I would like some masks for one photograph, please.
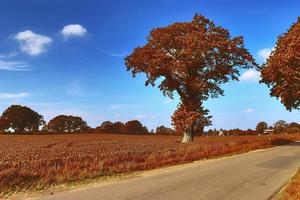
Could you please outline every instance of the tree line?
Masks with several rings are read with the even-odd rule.
[[[48,133],[72,133],[95,132],[115,133],[134,134],[145,134],[149,133],[147,127],[137,120],[132,120],[125,123],[121,122],[115,122],[115,123],[108,121],[103,122],[100,126],[93,129],[82,118],[78,116],[66,115],[59,115],[50,120],[47,124],[44,117],[37,112],[26,106],[16,105],[12,105],[5,110],[2,114],[0,118],[0,133],[10,133],[25,134]]]
[[[42,115],[28,107],[19,105],[12,105],[4,111],[0,117],[0,133],[29,134],[51,134],[74,133],[96,133],[119,134],[145,135],[149,134],[166,135],[178,135],[182,134],[174,129],[163,126],[159,126],[154,130],[149,131],[147,127],[137,120],[131,120],[125,123],[121,122],[116,122],[106,121],[96,128],[91,128],[80,116],[64,115],[58,115],[46,123]],[[196,135],[211,135],[209,136],[218,135],[222,131],[224,135],[247,135],[268,134],[273,133],[277,134],[290,133],[300,133],[300,124],[295,122],[289,123],[283,120],[280,120],[270,127],[266,122],[259,122],[256,127],[256,131],[251,129],[245,130],[238,129],[224,130],[211,130],[196,133]],[[266,130],[270,130],[270,132],[266,132]]]
[[[295,122],[287,123],[287,122],[283,120],[279,120],[270,126],[265,122],[264,121],[260,122],[257,124],[255,130],[251,129],[243,130],[236,128],[237,129],[222,130],[224,129],[219,130],[215,129],[210,129],[204,134],[213,136],[214,135],[219,135],[221,131],[223,136],[233,136],[254,135],[259,135],[280,134],[295,134],[300,133],[300,124]]]
[[[175,134],[175,131],[173,129],[162,126],[157,127],[156,131],[149,132],[147,127],[143,125],[140,121],[136,120],[131,120],[125,123],[121,122],[117,122],[105,121],[99,126],[95,128],[90,127],[85,120],[78,116],[66,115],[59,115],[50,120],[47,124],[44,117],[37,112],[26,106],[16,105],[12,105],[5,110],[0,117],[0,133],[4,134],[5,133],[26,134],[61,133],[108,133],[123,134],[144,135],[149,133],[166,134]]]

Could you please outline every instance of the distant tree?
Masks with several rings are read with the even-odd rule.
[[[97,129],[102,132],[107,133],[112,133],[114,129],[114,125],[113,122],[109,121],[104,121]]]
[[[263,66],[261,71],[262,77],[261,82],[267,84],[271,89],[270,95],[278,98],[285,107],[290,111],[293,109],[300,109],[300,44],[300,16],[297,22],[290,27],[287,32],[279,36],[278,40],[273,51],[267,61]]]
[[[47,130],[50,132],[62,133],[65,132],[71,133],[74,132],[81,132],[86,131],[90,129],[86,122],[80,117],[69,115],[71,116],[64,115],[60,115],[50,120],[47,126]]]
[[[114,132],[117,133],[122,133],[124,128],[124,123],[120,122],[115,122],[113,125]]]
[[[146,82],[146,86],[150,85],[154,86],[156,81],[160,81],[159,87],[165,96],[173,97],[173,93],[177,91],[181,101],[172,118],[173,124],[176,129],[176,131],[184,135],[182,142],[191,142],[196,132],[203,132],[204,127],[211,124],[210,116],[208,116],[208,110],[203,107],[203,102],[210,97],[215,98],[223,94],[224,92],[220,85],[231,80],[238,80],[239,73],[239,69],[244,68],[250,68],[257,65],[247,49],[244,48],[243,37],[231,37],[229,31],[221,27],[214,24],[214,22],[200,15],[196,15],[191,22],[185,22],[175,23],[169,26],[152,30],[148,39],[148,43],[142,47],[135,48],[133,53],[125,59],[127,70],[131,71],[134,77],[139,73],[145,73],[147,78]]]
[[[0,118],[0,133],[5,133],[10,126],[10,125],[9,121],[3,118]]]
[[[159,135],[175,135],[176,133],[176,131],[174,129],[166,127],[162,125],[163,126],[158,126],[156,129],[156,134]]]
[[[297,122],[293,122],[289,124],[287,130],[287,132],[291,134],[294,133],[300,133],[300,124],[296,123]]]
[[[22,133],[29,132],[31,133],[39,131],[40,126],[44,125],[45,121],[43,120],[43,116],[34,111],[30,108],[25,106],[17,105],[12,105],[4,111],[2,115],[2,119],[9,123],[9,128],[13,129],[15,133]]]
[[[207,135],[210,136],[215,135],[214,131],[211,129],[210,128],[207,132]]]
[[[289,124],[289,127],[299,128],[300,130],[300,124],[295,122],[293,122]]]
[[[106,121],[102,123],[101,126],[100,126],[95,129],[103,133],[119,133],[119,134],[123,132],[124,123],[120,122],[116,122],[114,123],[110,121]]]
[[[274,132],[278,134],[282,134],[287,132],[288,125],[286,121],[282,120],[277,121],[274,125]]]
[[[207,132],[208,135],[213,136],[218,135],[219,131],[218,130],[214,128],[215,129],[209,129]]]
[[[256,127],[256,132],[259,134],[264,134],[265,130],[269,129],[268,128],[268,124],[265,122],[259,122]]]
[[[129,134],[146,134],[148,133],[148,129],[144,126],[137,120],[131,120],[133,121],[129,121],[126,123],[125,124],[123,128],[124,133]]]

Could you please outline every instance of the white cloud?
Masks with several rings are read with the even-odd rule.
[[[17,71],[27,71],[31,70],[30,66],[25,62],[17,61],[9,61],[1,60],[0,58],[0,70]]]
[[[137,115],[133,118],[140,120],[138,119],[142,119],[147,117],[147,115],[143,114],[138,114],[140,115]]]
[[[263,61],[264,62],[267,60],[274,48],[264,48],[260,50],[259,49],[258,55]]]
[[[253,69],[250,69],[246,71],[240,76],[240,80],[243,81],[248,81],[255,82],[259,81],[260,77],[260,72],[257,71]]]
[[[247,108],[245,111],[245,113],[253,113],[255,111],[251,108]]]
[[[118,114],[115,114],[115,118],[120,118],[121,114],[120,113],[116,113]]]
[[[62,35],[65,38],[63,39],[68,39],[72,37],[82,37],[86,35],[87,33],[87,29],[82,26],[83,25],[77,24],[71,24],[64,26],[62,30],[60,31]]]
[[[25,93],[25,92],[23,93],[0,93],[0,99],[21,99],[29,96],[29,93]]]
[[[52,42],[52,38],[50,38],[50,37],[38,34],[35,33],[30,30],[25,30],[27,31],[20,32],[13,38],[18,41],[20,44],[21,51],[31,56],[37,56],[45,52],[46,50],[47,45],[51,44]]]

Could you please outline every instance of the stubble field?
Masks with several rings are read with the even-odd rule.
[[[247,136],[213,137],[196,137],[194,142],[190,144],[180,144],[180,136],[139,135],[141,136],[131,135],[95,134],[74,134],[70,135],[0,135],[0,197],[5,196],[14,192],[24,190],[37,190],[44,189],[52,185],[62,184],[75,182],[87,179],[92,179],[104,176],[109,176],[117,174],[157,168],[163,166],[185,163],[201,159],[210,158],[225,155],[245,152],[256,149],[265,148],[287,143],[293,140],[299,139],[300,135]]]

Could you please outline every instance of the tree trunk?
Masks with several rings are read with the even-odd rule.
[[[189,143],[193,141],[193,134],[190,132],[186,132],[182,133],[184,134],[182,141],[182,143]]]

